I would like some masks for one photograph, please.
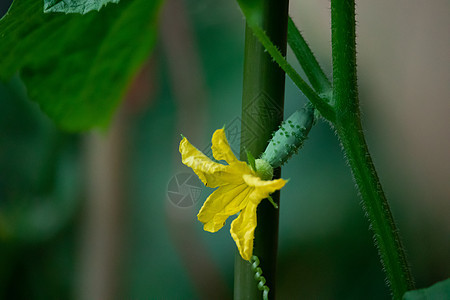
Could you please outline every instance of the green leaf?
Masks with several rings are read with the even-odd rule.
[[[84,14],[90,11],[95,10],[99,11],[103,6],[109,3],[119,3],[119,0],[44,0],[44,13],[54,12],[75,13]]]
[[[148,57],[156,39],[157,14],[162,0],[132,0],[122,1],[116,5],[108,5],[99,12],[91,12],[84,15],[46,14],[42,10],[42,2],[34,0],[15,0],[7,14],[0,21],[0,79],[7,80],[19,71],[22,79],[26,85],[29,97],[40,105],[41,109],[57,123],[61,128],[72,131],[86,130],[95,127],[105,127],[126,91],[128,86],[143,63]]]
[[[443,281],[438,282],[430,287],[418,290],[409,291],[404,294],[403,300],[421,300],[446,299],[450,299],[450,278]]]

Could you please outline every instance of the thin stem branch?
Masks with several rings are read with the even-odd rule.
[[[335,102],[336,114],[336,120],[334,124],[350,166],[356,183],[362,198],[363,205],[368,217],[375,236],[375,241],[394,299],[401,299],[405,292],[414,287],[413,280],[411,276],[405,254],[392,215],[370,156],[364,136],[360,119],[359,103],[357,85],[355,32],[355,0],[331,0],[332,37],[333,75],[333,98]]]
[[[287,61],[275,45],[273,45],[271,41],[260,27],[256,26],[251,26],[251,24],[248,24],[252,29],[255,36],[256,36],[272,57],[275,62],[281,67],[305,96],[315,107],[322,115],[323,117],[332,122],[335,118],[333,108],[312,89],[295,70]]]
[[[255,6],[248,6],[247,1],[238,0],[238,2],[245,17],[246,17],[247,25],[252,31],[262,45],[272,58],[286,73],[305,96],[315,107],[326,120],[333,122],[335,119],[335,114],[332,106],[326,102],[328,101],[321,98],[303,79],[287,61],[285,58],[285,51],[281,52],[278,45],[270,40],[275,37],[266,34],[267,29],[262,27],[261,18],[261,6],[267,1],[260,1],[254,2]],[[272,8],[276,8],[275,3]]]
[[[325,74],[307,43],[291,18],[289,16],[288,29],[288,43],[295,55],[313,88],[320,94],[328,94],[332,89],[331,84],[329,80]]]

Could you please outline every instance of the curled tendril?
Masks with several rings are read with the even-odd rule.
[[[258,283],[257,284],[258,289],[263,292],[263,300],[268,300],[269,288],[266,284],[266,280],[263,275],[262,277],[263,272],[261,268],[260,266],[259,268],[260,261],[258,257],[254,255],[251,258],[251,267],[254,272],[255,273],[254,278]]]

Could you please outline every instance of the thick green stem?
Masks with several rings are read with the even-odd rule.
[[[277,129],[283,119],[285,74],[281,68],[275,63],[255,36],[249,26],[247,26],[245,42],[244,75],[242,109],[241,148],[241,159],[246,159],[246,150],[251,152],[255,157],[259,156],[265,149],[273,131]],[[269,201],[265,200],[258,206],[257,215],[257,225],[255,236],[253,254],[259,257],[267,284],[270,289],[269,298],[274,300],[276,263],[278,239],[278,212]],[[288,0],[262,0],[262,14],[258,24],[266,33],[278,49],[285,55],[287,39]],[[235,280],[234,299],[262,299],[262,292],[258,290],[250,262],[243,260],[237,252],[235,263]],[[271,197],[279,204],[279,193],[274,193]],[[279,167],[274,173],[275,177],[279,177],[281,172]]]
[[[404,293],[414,287],[404,251],[391,213],[368,150],[361,125],[358,97],[356,63],[355,24],[355,0],[331,0],[332,33],[333,77],[333,98],[335,102],[336,114],[336,120],[334,124],[350,166],[355,180],[362,198],[363,205],[369,219],[371,227],[374,232],[375,240],[394,299],[401,299]]]

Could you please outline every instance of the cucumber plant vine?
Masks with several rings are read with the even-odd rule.
[[[369,153],[362,128],[360,115],[357,82],[356,61],[355,0],[331,0],[331,21],[333,76],[331,84],[293,21],[289,18],[288,33],[289,44],[305,73],[311,86],[303,79],[287,61],[284,56],[271,41],[260,24],[264,24],[264,1],[253,1],[237,0],[240,6],[249,27],[272,58],[286,73],[319,113],[331,124],[338,136],[363,202],[363,207],[369,219],[375,238],[375,242],[394,298],[400,299],[406,291],[414,288],[414,284],[399,235],[388,204]]]
[[[310,129],[319,118],[325,119],[336,132],[361,197],[364,209],[372,228],[382,264],[394,299],[401,299],[407,290],[414,289],[414,284],[394,220],[370,155],[362,128],[357,83],[356,56],[355,0],[331,0],[331,38],[333,75],[331,81],[326,76],[300,31],[289,17],[287,0],[237,0],[246,21],[246,39],[242,120],[251,126],[253,121],[262,125],[257,143],[247,146],[242,138],[241,160],[248,159],[244,149],[270,164],[275,178],[280,178],[280,168],[302,145]],[[124,1],[114,0],[45,0],[44,8],[34,0],[15,0],[8,14],[0,21],[1,57],[0,79],[7,79],[20,70],[31,97],[39,103],[44,111],[64,129],[75,131],[86,130],[95,126],[104,126],[131,79],[155,42],[156,17],[161,1],[135,0]],[[264,200],[258,208],[258,227],[255,233],[254,255],[247,251],[250,261],[241,259],[237,254],[235,265],[235,298],[274,298],[278,221],[279,192],[274,192],[271,203]],[[282,114],[268,119],[249,120],[246,109],[262,91],[269,96],[256,99],[267,109],[283,111],[285,73],[310,102],[282,123]],[[65,66],[75,75],[61,83],[62,76],[56,69],[50,77],[44,79],[35,75],[54,66],[56,62]],[[122,30],[124,24],[134,25],[134,46],[125,53],[121,45],[129,40]],[[306,80],[291,66],[285,57],[288,43],[305,74]],[[85,53],[86,57],[63,56],[74,47],[93,46]],[[92,88],[92,81],[103,82],[102,89]],[[105,64],[103,57],[114,57],[114,64]],[[28,46],[41,38],[46,42],[34,47]],[[78,15],[101,9],[100,13],[92,13],[82,18]],[[73,36],[65,36],[64,30],[72,31]],[[27,23],[20,22],[20,17],[29,19]],[[96,58],[87,67],[86,63],[92,57]],[[63,90],[65,98],[54,91]],[[16,42],[17,37],[24,37],[21,43]],[[249,162],[256,171],[254,159]],[[57,48],[51,45],[61,40]],[[56,12],[76,14],[67,16]],[[248,135],[243,127],[242,136]],[[118,78],[118,84],[110,83]]]

